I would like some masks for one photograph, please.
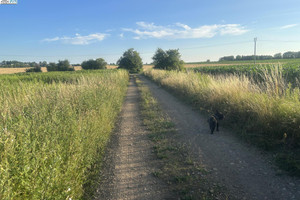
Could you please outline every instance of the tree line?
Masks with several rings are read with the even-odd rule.
[[[34,67],[38,66],[42,67],[46,67],[47,66],[47,62],[46,61],[40,62],[36,63],[38,62],[23,62],[12,60],[14,61],[4,61],[0,62],[0,68],[19,68]]]
[[[256,56],[256,60],[263,60],[280,59],[291,59],[300,58],[300,50],[299,52],[295,52],[289,51],[282,54],[283,53],[276,53],[276,54],[272,56],[273,55],[258,55]],[[237,55],[236,57],[232,56],[226,56],[219,58],[219,61],[237,61],[250,60],[254,60],[254,55],[245,55],[247,56],[241,55]]]

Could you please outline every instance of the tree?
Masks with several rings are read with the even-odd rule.
[[[242,56],[238,55],[237,55],[235,59],[237,60],[241,60],[242,58]]]
[[[183,70],[184,68],[184,63],[181,59],[181,56],[178,49],[172,49],[165,51],[160,48],[158,48],[156,52],[152,58],[153,60],[154,68],[160,69],[171,70]]]
[[[87,61],[84,61],[81,65],[82,68],[86,70],[89,69],[106,69],[106,66],[107,64],[104,59],[100,58],[99,58],[95,60],[91,59]]]
[[[47,70],[48,72],[53,71],[73,71],[75,70],[74,67],[71,66],[68,60],[62,60],[64,61],[59,60],[57,64],[55,63],[49,63],[47,66]]]
[[[143,67],[142,59],[141,58],[138,52],[133,49],[134,48],[131,48],[129,49],[123,53],[123,55],[117,62],[118,68],[121,68],[129,70],[130,73],[138,73],[142,71]]]
[[[41,62],[41,60],[38,65],[41,67],[46,67],[47,66],[47,62],[45,61]]]
[[[26,69],[26,72],[42,72],[41,67],[38,65],[34,66],[36,67]]]
[[[234,61],[234,56],[225,56],[223,57],[222,57],[218,60],[221,61]]]
[[[46,66],[48,72],[53,71],[58,71],[57,66],[57,64],[52,62],[48,64],[47,67]]]
[[[294,58],[296,57],[296,53],[295,52],[287,51],[289,52],[285,52],[283,55],[283,58],[289,59]]]

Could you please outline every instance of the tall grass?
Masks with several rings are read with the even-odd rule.
[[[101,72],[63,72],[57,73],[4,76],[0,76],[0,199],[81,199],[85,192],[84,185],[88,184],[92,169],[101,164],[99,161],[109,137],[124,97],[128,81],[128,74],[124,71],[105,71]]]
[[[239,128],[240,133],[256,142],[261,146],[271,149],[284,145],[284,148],[288,148],[295,152],[299,152],[295,155],[299,158],[300,136],[300,92],[299,88],[293,88],[284,78],[280,67],[276,66],[271,71],[266,69],[262,76],[264,80],[259,83],[244,75],[219,76],[215,77],[214,76],[191,72],[186,73],[182,72],[154,70],[146,71],[145,75],[172,91],[202,110],[212,113],[217,109],[226,115],[225,124]],[[300,163],[296,169],[300,171]]]
[[[268,73],[266,74],[273,73],[274,71],[274,64],[270,64],[260,65],[249,64],[245,65],[235,64],[236,65],[220,66],[206,66],[193,68],[194,71],[207,74],[214,75],[222,75],[220,76],[229,75],[244,75],[255,81],[259,82],[264,81],[264,78],[260,75],[264,75],[267,69]],[[300,72],[300,63],[299,61],[295,61],[293,62],[289,62],[282,65],[280,65],[280,72],[282,77],[293,85],[293,87],[298,87],[300,86],[299,82]]]

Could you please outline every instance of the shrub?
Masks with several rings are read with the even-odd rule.
[[[119,67],[117,68],[123,68],[129,70],[130,73],[138,73],[142,71],[143,67],[142,59],[141,58],[138,52],[136,52],[133,48],[129,49],[125,52],[124,52],[122,57],[118,60],[117,64]]]
[[[38,66],[36,66],[32,68],[26,69],[26,72],[42,72],[41,67],[37,65]]]
[[[106,69],[106,66],[107,64],[103,58],[99,58],[95,60],[91,59],[87,61],[82,62],[81,66],[83,70],[84,69],[86,70],[89,69]]]
[[[56,63],[49,63],[47,66],[47,70],[48,72],[53,71],[75,71],[74,67],[71,66],[68,60],[64,60],[62,61],[58,61],[57,65]]]
[[[154,60],[154,68],[158,69],[173,70],[178,70],[180,71],[184,69],[184,62],[180,59],[181,56],[178,50],[179,49],[172,49],[165,51],[160,48],[158,48],[155,54],[152,59]]]

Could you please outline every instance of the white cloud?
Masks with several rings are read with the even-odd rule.
[[[158,39],[169,38],[177,39],[198,38],[211,38],[217,35],[241,35],[249,31],[239,24],[233,24],[217,25],[219,24],[211,25],[206,25],[194,28],[191,28],[190,26],[180,23],[176,23],[175,25],[163,26],[158,26],[153,23],[137,22],[138,28],[136,29],[124,28],[123,31],[127,31],[136,34],[135,39],[158,38]]]
[[[45,39],[42,41],[50,42],[57,41],[61,38],[58,37],[53,38],[49,39]]]
[[[243,27],[242,27],[238,24],[228,24],[226,25],[221,25],[220,28],[220,34],[223,35],[241,35],[249,31],[247,30]]]
[[[287,25],[280,27],[280,29],[287,29],[292,28],[298,26],[298,24],[291,24]]]
[[[107,34],[99,33],[91,34],[84,36],[79,35],[81,34],[76,33],[74,37],[69,37],[65,36],[63,37],[47,38],[41,41],[46,42],[50,42],[61,41],[62,43],[76,45],[87,45],[92,43],[97,42],[104,40],[107,36],[110,36]]]

